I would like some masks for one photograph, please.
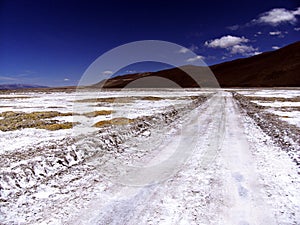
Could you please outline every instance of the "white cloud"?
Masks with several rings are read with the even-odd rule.
[[[199,49],[198,46],[194,45],[192,45],[188,48],[183,47],[177,52],[184,54],[190,51],[194,51],[193,52],[198,50]]]
[[[283,33],[280,31],[272,31],[274,32],[269,32],[269,34],[273,36],[277,35],[281,35]]]
[[[258,24],[262,24],[274,26],[277,26],[285,23],[296,24],[298,20],[297,16],[299,16],[300,14],[300,7],[299,7],[294,10],[290,10],[283,8],[274,8],[257,16],[256,18],[245,24],[241,25],[235,25],[227,27],[227,29],[234,30],[238,30],[238,29],[247,27],[252,26]],[[258,33],[257,33],[253,35],[258,37],[259,33]]]
[[[190,50],[194,52],[198,50],[199,49],[198,46],[194,45],[191,45],[189,48]]]
[[[213,48],[228,48],[239,44],[248,42],[249,40],[244,37],[240,37],[228,35],[221,37],[221,38],[208,41],[205,42],[205,46]]]
[[[253,55],[258,55],[262,53],[263,52],[256,51],[251,54]]]
[[[124,72],[129,73],[137,73],[137,71],[133,70],[127,70]]]
[[[71,79],[67,78],[64,78],[64,81],[69,81]]]
[[[105,70],[107,71],[104,71],[103,70],[102,75],[108,76],[113,74],[113,72],[109,70]]]
[[[259,31],[255,34],[253,35],[256,37],[260,35],[262,35],[262,33],[263,32]]]
[[[234,31],[239,29],[241,27],[238,25],[235,25],[227,27],[229,30],[233,30]]]
[[[266,24],[274,26],[276,26],[283,23],[289,23],[293,24],[297,22],[297,20],[296,15],[300,15],[300,8],[298,8],[295,10],[288,10],[284,8],[275,8],[267,12],[263,13],[256,19],[251,22],[262,24]]]
[[[296,31],[300,31],[300,27],[295,27],[294,30]]]
[[[296,15],[300,15],[300,7],[298,7],[294,12],[293,10],[293,14]]]
[[[231,54],[236,54],[249,55],[249,53],[251,53],[255,51],[256,49],[255,50],[252,46],[240,45],[234,45],[236,46],[232,46],[231,51],[230,49]]]
[[[193,57],[186,60],[188,63],[194,62],[200,60],[202,60],[206,57],[202,56],[198,56],[200,55]]]
[[[181,53],[185,54],[186,53],[190,50],[187,48],[182,47],[178,52]]]
[[[0,76],[0,80],[3,81],[17,81],[18,79],[12,77],[6,76]]]
[[[205,46],[212,48],[223,48],[227,50],[232,54],[236,54],[249,55],[255,51],[258,50],[249,45],[244,44],[250,41],[248,39],[244,37],[240,37],[228,35],[220,38],[208,41],[205,42]]]
[[[280,38],[284,38],[286,33],[287,35],[288,33],[286,30],[285,32],[281,31],[274,31],[272,32],[273,31],[269,32],[269,35],[274,36],[278,36]]]
[[[272,46],[272,49],[276,50],[280,48],[281,47],[276,46]]]

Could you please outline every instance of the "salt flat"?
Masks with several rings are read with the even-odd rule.
[[[299,135],[299,109],[297,99],[300,95],[300,90],[242,89],[213,90],[193,89],[179,90],[166,89],[162,90],[133,90],[61,92],[29,92],[0,94],[0,112],[22,112],[26,113],[55,111],[61,113],[72,113],[73,115],[44,118],[57,124],[68,122],[74,123],[73,128],[52,130],[43,129],[32,126],[25,128],[19,127],[6,131],[0,131],[1,156],[0,165],[0,223],[6,224],[201,224],[297,224],[300,220]],[[93,126],[101,121],[112,121],[116,118],[127,118],[120,124],[112,122],[106,126]],[[7,119],[4,113],[0,119]],[[259,97],[269,98],[262,101]],[[110,112],[103,115],[103,111]]]

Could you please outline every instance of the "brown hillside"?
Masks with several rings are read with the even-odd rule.
[[[211,66],[210,68],[216,77],[221,87],[300,87],[300,41],[292,44],[275,51],[267,52],[254,56],[223,63]],[[170,69],[154,72],[131,74],[116,77],[93,85],[95,87],[102,87],[104,83],[104,88],[121,88],[135,80],[146,77],[156,76],[166,78],[176,83],[182,87],[198,87],[197,83],[189,76],[179,68]],[[185,69],[200,74],[207,73],[207,69],[203,67],[189,66],[184,66]],[[205,79],[202,84],[205,86],[210,86],[211,81]]]

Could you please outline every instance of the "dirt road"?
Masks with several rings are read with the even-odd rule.
[[[239,225],[254,224],[300,224],[299,191],[299,180],[296,167],[286,153],[275,147],[272,143],[253,122],[250,118],[245,118],[231,94],[226,92],[221,92],[190,113],[189,118],[183,125],[180,132],[164,141],[155,157],[148,160],[147,164],[160,162],[169,163],[165,158],[176,154],[175,160],[181,161],[180,168],[167,178],[162,179],[153,168],[138,173],[137,171],[126,178],[136,178],[131,185],[123,185],[113,184],[110,188],[110,193],[103,198],[103,193],[99,193],[81,212],[67,223],[70,224],[235,224]],[[184,153],[175,153],[174,148],[181,151],[190,153],[185,162],[178,160],[184,157]],[[161,173],[168,173],[163,169],[170,169],[169,166],[159,167]],[[180,138],[182,143],[177,143]]]

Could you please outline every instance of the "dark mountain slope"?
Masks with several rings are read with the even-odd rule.
[[[275,51],[267,52],[254,56],[223,63],[211,66],[210,68],[216,77],[221,87],[300,87],[300,41],[292,44]],[[143,78],[154,76],[165,78],[174,82],[183,87],[198,87],[197,83],[189,76],[179,68],[170,69],[154,72],[131,74],[115,77],[108,80],[97,83],[92,87],[121,88],[134,81]],[[207,68],[192,66],[184,66],[184,68],[200,76],[207,73]],[[202,83],[205,86],[210,86],[212,82],[208,79],[202,79]],[[149,86],[155,87],[156,83]],[[142,81],[140,87],[144,87]]]

